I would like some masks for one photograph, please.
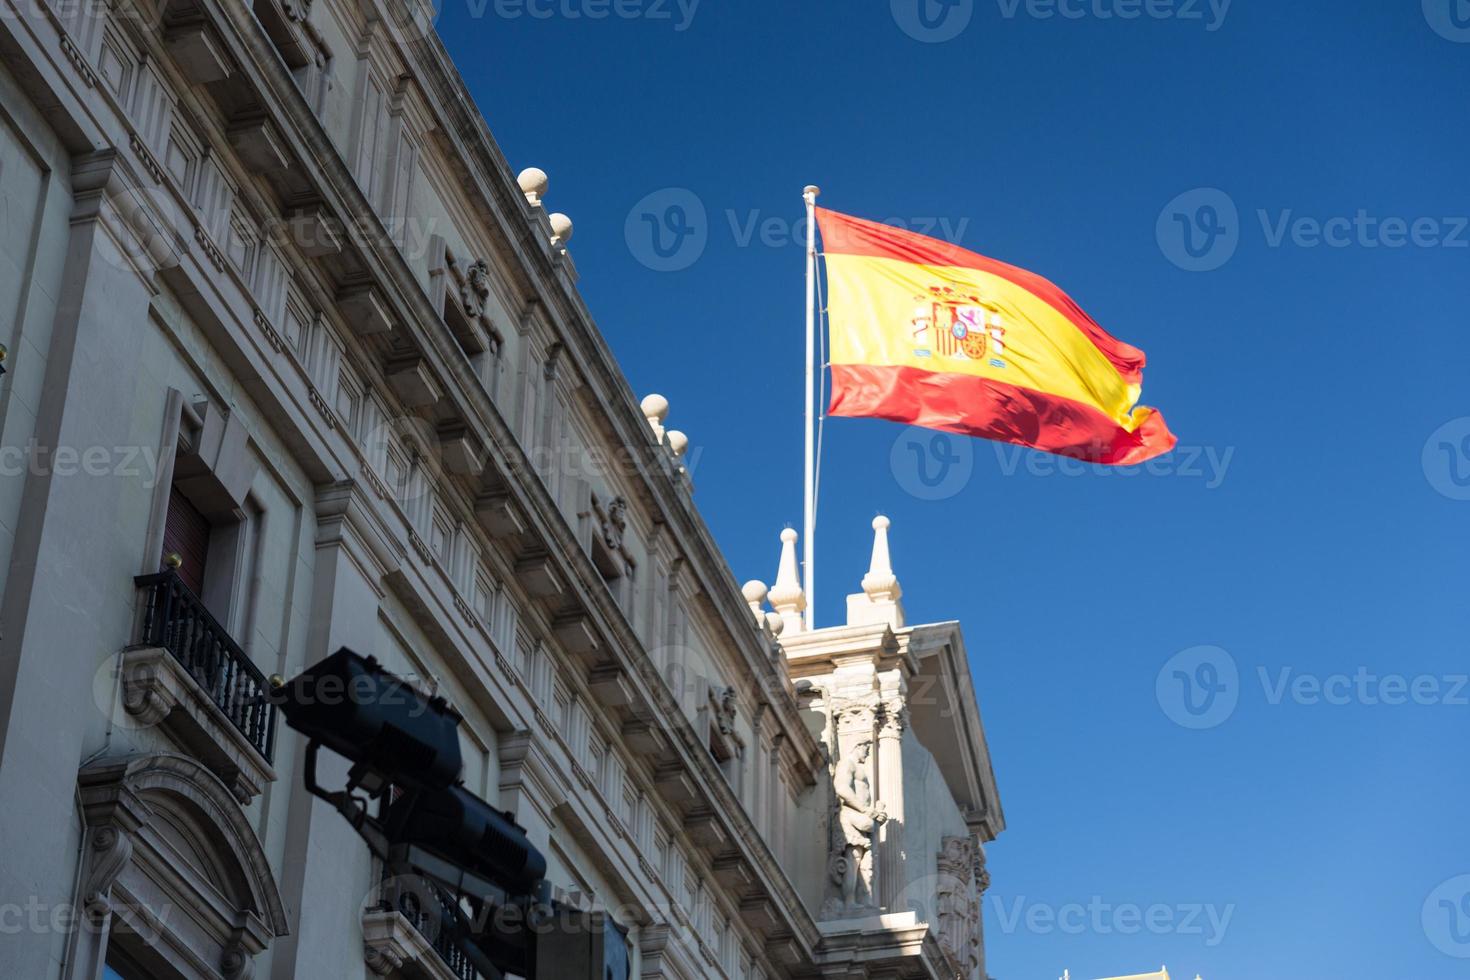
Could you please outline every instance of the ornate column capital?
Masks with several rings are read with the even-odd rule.
[[[830,710],[838,736],[859,735],[870,737],[874,735],[880,707],[876,699],[866,697],[853,699],[833,698]]]
[[[879,727],[878,734],[880,739],[896,739],[900,738],[909,725],[909,711],[905,703],[901,700],[890,700],[882,703],[877,719]]]

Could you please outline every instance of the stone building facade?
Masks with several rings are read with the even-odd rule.
[[[907,626],[879,521],[872,566],[842,625],[808,632],[790,531],[774,585],[736,585],[698,512],[663,399],[635,400],[577,291],[568,218],[545,210],[546,174],[509,168],[432,31],[428,4],[338,0],[0,0],[0,439],[0,976],[22,978],[472,977],[443,934],[390,898],[381,870],[341,816],[302,787],[303,744],[263,698],[269,675],[290,676],[344,645],[371,656],[460,712],[465,786],[515,816],[545,856],[560,900],[610,915],[636,977],[985,977],[979,900],[986,883],[983,847],[1004,825],[958,625]]]

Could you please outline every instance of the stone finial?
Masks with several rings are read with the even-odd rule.
[[[553,234],[552,243],[553,247],[565,248],[573,233],[573,223],[567,215],[558,212],[549,215],[549,221]]]
[[[778,614],[774,612],[767,612],[764,616],[764,621],[767,628],[773,636],[779,637],[784,630],[785,622],[783,618]]]
[[[762,608],[769,590],[765,583],[758,580],[750,580],[743,585],[742,592],[758,624],[763,624],[765,620],[765,615]]]
[[[808,605],[799,577],[795,546],[798,536],[796,529],[788,528],[781,532],[782,547],[776,580],[768,595],[771,604],[783,622],[783,631],[798,633],[804,630],[803,613]]]
[[[521,171],[517,179],[518,185],[529,203],[535,206],[541,206],[542,200],[547,190],[549,179],[546,173],[538,168],[532,167]]]
[[[676,459],[682,458],[688,446],[689,440],[686,434],[678,430],[667,430],[668,444]]]
[[[887,533],[891,521],[886,516],[878,515],[872,522],[872,527],[875,531],[869,571],[862,579],[863,592],[873,601],[896,600],[901,597],[901,589],[892,568]]]
[[[905,620],[900,600],[902,591],[892,567],[888,539],[889,518],[881,515],[873,519],[874,539],[869,569],[862,579],[862,592],[847,596],[847,625],[869,625],[884,623],[896,629],[903,627]]]
[[[662,441],[665,432],[663,423],[669,412],[669,402],[664,396],[657,394],[650,394],[643,398],[640,404],[640,408],[654,433],[657,440]]]

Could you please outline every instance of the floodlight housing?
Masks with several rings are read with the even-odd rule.
[[[289,726],[380,777],[363,784],[378,787],[388,784],[425,789],[447,789],[459,779],[463,765],[457,728],[461,719],[442,697],[425,697],[408,682],[384,670],[374,658],[362,656],[345,647],[271,692],[272,699],[281,707]]]

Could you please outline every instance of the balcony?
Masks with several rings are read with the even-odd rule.
[[[272,765],[277,709],[267,698],[268,682],[263,674],[174,571],[168,570],[134,579],[144,598],[140,641],[123,653],[122,680],[124,708],[141,725],[158,725],[220,777],[242,804],[250,802],[275,775]]]
[[[462,928],[455,914],[451,898],[426,879],[413,875],[390,876],[385,872],[382,888],[382,902],[363,911],[364,957],[372,973],[383,976],[395,975],[421,978],[425,980],[478,980],[479,975],[458,945]]]

